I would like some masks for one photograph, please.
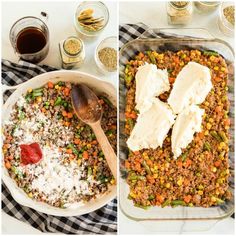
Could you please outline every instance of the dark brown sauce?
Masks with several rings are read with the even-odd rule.
[[[21,54],[29,54],[38,52],[44,48],[46,44],[46,38],[43,32],[39,29],[35,27],[28,27],[30,28],[26,28],[20,32],[19,33],[16,40],[17,51]]]

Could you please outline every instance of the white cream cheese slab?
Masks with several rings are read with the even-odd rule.
[[[151,148],[155,149],[159,146],[161,147],[165,138],[166,138],[168,132],[175,121],[175,116],[172,111],[168,104],[161,101],[156,97],[152,103],[151,107],[146,111],[140,114],[139,115],[136,123],[127,142],[129,149],[133,151],[137,151],[146,148]]]
[[[210,69],[209,68],[198,63],[193,62],[189,62],[179,73],[176,78],[173,88],[168,99],[168,102],[176,115],[183,111],[184,108],[193,104],[201,104],[205,99],[208,94],[212,88],[211,77]]]
[[[135,99],[136,105],[136,109],[140,111],[140,113],[147,111],[152,105],[152,103],[156,96],[158,96],[166,91],[170,90],[170,86],[168,78],[168,74],[167,70],[165,70],[157,69],[156,65],[150,64],[146,64],[144,65],[139,67],[135,77],[136,81],[136,94]]]
[[[193,137],[196,132],[200,132],[201,130],[202,117],[204,113],[204,109],[200,109],[197,105],[193,105],[186,107],[177,117],[174,126],[173,125],[171,140],[172,150],[175,159],[181,155],[182,151],[182,149],[187,147],[187,146],[193,139]]]

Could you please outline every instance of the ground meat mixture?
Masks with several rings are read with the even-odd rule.
[[[126,118],[125,132],[128,137],[135,123],[138,113],[135,109],[135,75],[138,67],[146,62],[156,64],[159,69],[167,69],[169,76],[169,81],[172,87],[179,72],[188,62],[193,61],[208,67],[211,71],[211,76],[213,87],[204,102],[199,106],[205,110],[202,123],[202,132],[195,134],[192,142],[183,151],[181,156],[175,160],[171,151],[171,130],[163,144],[163,148],[151,149],[145,149],[135,152],[129,152],[128,158],[125,162],[125,167],[128,172],[127,181],[130,187],[129,199],[132,199],[136,206],[144,208],[151,206],[175,206],[179,205],[208,207],[224,203],[225,200],[230,199],[231,195],[228,189],[229,167],[228,159],[229,145],[229,134],[230,120],[228,116],[229,110],[229,103],[227,95],[227,66],[225,61],[218,53],[210,51],[188,50],[183,50],[176,52],[172,52],[158,53],[154,51],[139,52],[136,57],[128,62],[125,69],[125,81],[127,89],[125,114]],[[159,96],[162,101],[166,101],[171,90]]]
[[[29,89],[27,93],[18,99],[18,101],[13,108],[10,118],[3,125],[4,140],[3,143],[4,163],[11,177],[16,181],[17,185],[25,191],[29,197],[39,201],[45,202],[56,207],[68,207],[72,204],[77,203],[81,203],[97,197],[108,190],[110,186],[116,183],[109,169],[102,151],[91,128],[79,120],[74,113],[71,103],[70,95],[72,83],[62,82],[55,84],[48,82],[44,87],[35,89]],[[103,113],[101,124],[115,152],[117,147],[117,112],[115,108],[106,96],[99,96],[99,101],[102,107]],[[21,144],[29,145],[33,143],[38,143],[44,157],[39,162],[31,164],[23,165],[21,157]]]

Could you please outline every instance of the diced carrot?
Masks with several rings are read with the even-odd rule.
[[[177,161],[177,165],[180,169],[182,166],[182,161]]]
[[[9,160],[13,160],[13,155],[12,157],[11,155],[6,158]]]
[[[158,203],[163,203],[164,201],[164,196],[163,198],[160,194],[156,194],[156,201],[160,202]]]
[[[65,87],[63,92],[64,92],[65,97],[66,96],[69,96],[70,93],[70,89],[66,87]]]
[[[221,161],[219,160],[215,162],[214,165],[215,167],[219,167],[221,165]]]
[[[64,109],[62,112],[62,116],[66,117],[67,115],[67,113]]]
[[[97,143],[97,140],[93,140],[91,143],[94,145],[98,144]]]
[[[71,154],[73,153],[72,149],[68,149],[67,148],[66,153]]]
[[[85,160],[89,159],[89,156],[87,151],[84,151],[83,153],[83,157]]]
[[[173,84],[174,83],[176,78],[172,77],[167,78],[169,79],[170,84]]]
[[[76,138],[75,140],[74,138],[74,143],[77,144],[81,143],[80,142],[80,139]]]
[[[53,89],[54,88],[54,84],[50,81],[47,83],[48,87],[48,88]]]
[[[180,58],[176,57],[175,56],[174,61],[176,64],[179,64],[179,59]]]
[[[70,124],[70,122],[66,121],[65,120],[64,125],[68,127]]]
[[[187,195],[183,197],[183,200],[187,203],[189,203],[191,201],[192,197],[191,195]]]
[[[188,179],[184,179],[184,182],[183,182],[185,186],[189,185],[190,181]]]
[[[136,119],[137,118],[137,114],[134,112],[129,112],[131,113],[126,112],[125,114],[127,118]]]
[[[221,80],[221,78],[219,77],[214,77],[214,79],[216,82],[220,82]]]
[[[189,159],[187,159],[185,163],[185,166],[188,167],[192,164],[192,161]]]
[[[205,138],[204,137],[204,132],[200,132],[199,134],[198,132],[198,137],[201,139]]]
[[[8,141],[10,141],[14,138],[10,135],[8,135],[7,138]]]
[[[141,164],[138,162],[136,162],[135,165],[135,170],[138,170],[136,171],[141,172],[142,168],[141,169]]]
[[[97,152],[95,150],[93,153],[94,158],[95,157],[97,156]]]
[[[46,112],[46,108],[42,107],[41,110],[44,114]]]
[[[155,182],[155,180],[152,176],[148,175],[147,176],[147,180],[152,184],[156,183]]]
[[[125,160],[125,167],[126,169],[130,169],[130,162],[127,160]]]
[[[72,112],[68,112],[67,115],[67,116],[69,119],[73,117],[73,113]]]
[[[224,122],[225,126],[229,126],[230,124],[230,119],[225,119]]]
[[[221,106],[217,106],[215,109],[216,112],[219,113],[222,111],[222,107]]]
[[[11,163],[8,161],[5,162],[5,167],[8,169],[12,168],[11,167]]]
[[[153,162],[149,159],[147,160],[146,161],[147,165],[151,167],[153,166]]]
[[[74,154],[70,154],[69,159],[70,160],[71,160],[75,159],[75,155]]]

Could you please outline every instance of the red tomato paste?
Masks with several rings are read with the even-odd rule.
[[[27,145],[28,144],[24,144],[20,145],[21,151],[21,163],[25,165],[30,164],[34,164],[38,162],[42,159],[42,152],[38,143],[34,143]]]

